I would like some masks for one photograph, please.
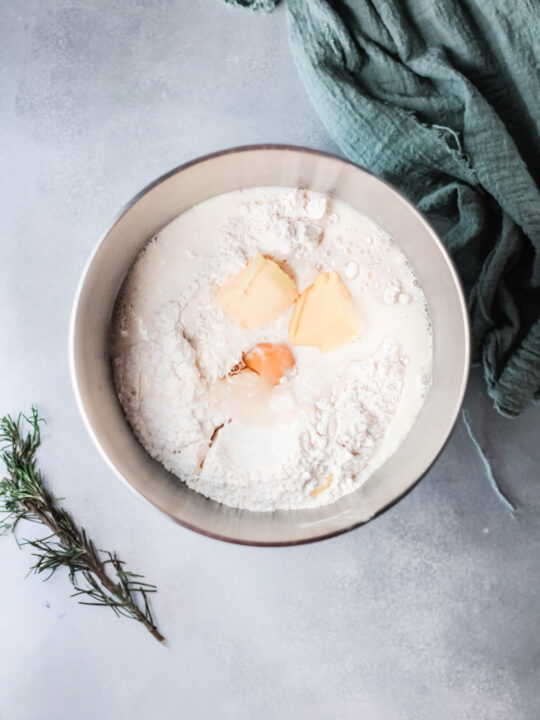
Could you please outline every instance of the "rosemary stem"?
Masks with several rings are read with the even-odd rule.
[[[28,512],[35,516],[39,521],[56,535],[62,543],[67,544],[70,540],[62,530],[48,515],[38,508],[32,500],[27,500],[23,503]],[[117,589],[116,583],[111,579],[104,569],[103,564],[98,561],[91,553],[85,550],[84,557],[90,571],[96,575],[103,586],[108,592],[114,595]],[[142,623],[155,638],[160,642],[164,642],[165,638],[159,631],[156,625],[150,622],[137,607],[134,611],[137,620]]]
[[[19,520],[36,520],[52,532],[50,537],[24,541],[36,550],[34,554],[38,559],[32,569],[36,574],[47,570],[51,575],[60,566],[66,567],[77,595],[88,595],[92,601],[84,604],[110,606],[117,615],[124,615],[141,622],[159,643],[165,640],[153,620],[147,594],[155,591],[155,587],[139,580],[139,576],[124,570],[122,562],[115,553],[97,551],[93,543],[87,536],[85,530],[77,526],[69,513],[61,507],[45,486],[42,475],[35,463],[35,453],[40,444],[39,418],[37,410],[34,406],[30,418],[20,415],[16,421],[9,416],[0,418],[0,442],[6,443],[2,455],[9,477],[0,482],[0,513],[6,513],[7,519],[0,524],[0,529],[15,531]],[[32,426],[32,430],[25,438],[21,431],[21,422],[23,418]],[[108,563],[115,569],[116,579],[107,571]],[[101,559],[100,555],[107,555],[109,559]]]

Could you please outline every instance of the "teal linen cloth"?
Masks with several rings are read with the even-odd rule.
[[[328,131],[347,157],[397,186],[426,216],[447,218],[451,223],[443,239],[459,270],[467,295],[473,335],[473,359],[482,362],[489,393],[500,413],[517,416],[531,400],[540,400],[540,4],[539,0],[353,0],[287,0],[291,44],[298,70],[316,109]],[[235,5],[269,11],[278,3],[274,0],[225,0]]]

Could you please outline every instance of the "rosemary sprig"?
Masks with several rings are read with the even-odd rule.
[[[34,405],[30,417],[20,414],[16,420],[7,414],[0,421],[0,445],[8,476],[0,480],[0,534],[13,533],[19,546],[31,546],[36,561],[29,571],[38,574],[47,573],[46,580],[60,567],[65,567],[75,591],[72,595],[84,598],[78,601],[82,604],[111,607],[117,616],[121,615],[141,622],[158,641],[165,641],[153,619],[148,600],[149,593],[156,592],[156,587],[142,581],[142,576],[127,571],[115,552],[98,551],[84,529],[78,527],[68,512],[61,507],[45,486],[42,474],[36,463],[36,453],[41,442],[38,411]],[[48,528],[51,534],[44,538],[19,541],[16,531],[20,520],[39,522]],[[23,420],[30,424],[30,430],[25,434],[23,428]]]

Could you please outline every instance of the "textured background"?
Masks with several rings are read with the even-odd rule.
[[[0,243],[0,410],[15,412],[37,401],[48,420],[40,459],[56,495],[67,496],[70,508],[102,546],[117,550],[130,566],[160,586],[153,607],[170,646],[162,648],[137,624],[118,620],[107,610],[79,607],[69,596],[69,584],[61,574],[47,583],[26,575],[30,558],[9,538],[0,539],[0,720],[174,719],[281,720],[302,718],[352,720],[536,720],[540,715],[538,680],[540,665],[540,411],[531,409],[515,422],[494,415],[477,374],[473,375],[465,406],[505,488],[521,509],[514,521],[493,494],[461,422],[436,466],[410,495],[380,519],[348,535],[313,546],[271,550],[227,546],[183,530],[140,501],[113,477],[94,449],[79,420],[69,384],[66,347],[69,310],[75,287],[88,253],[117,210],[145,184],[184,160],[232,145],[260,142],[298,143],[335,151],[306,99],[289,56],[282,10],[268,16],[235,11],[215,0],[28,0],[0,3],[0,144],[0,185],[2,232]]]

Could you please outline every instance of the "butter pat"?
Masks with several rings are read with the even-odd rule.
[[[273,261],[259,254],[252,257],[246,266],[226,281],[216,292],[216,298],[225,313],[245,328],[256,328],[263,327],[272,322],[294,302],[298,295],[295,282]]]
[[[359,331],[359,323],[350,294],[336,271],[319,274],[312,285],[299,296],[289,327],[289,335],[291,344],[313,346],[318,347],[324,353],[338,348],[353,339]]]

